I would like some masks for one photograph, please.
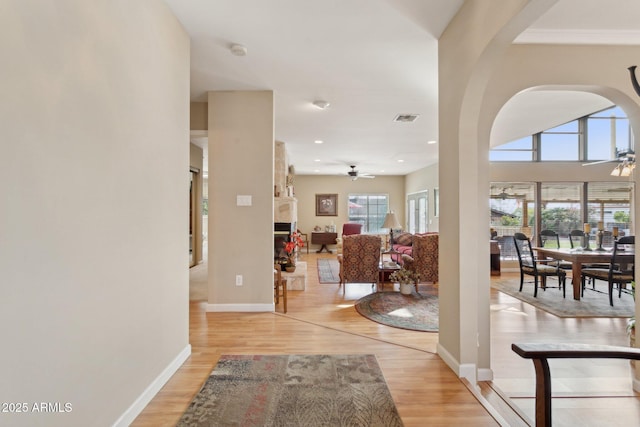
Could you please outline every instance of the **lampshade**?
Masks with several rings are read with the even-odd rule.
[[[631,173],[635,167],[635,163],[632,163],[625,161],[614,168],[611,173],[612,176],[622,176],[627,177],[631,175]]]
[[[390,212],[386,214],[386,215],[382,228],[386,228],[391,230],[401,228],[401,225],[397,219],[394,212]]]

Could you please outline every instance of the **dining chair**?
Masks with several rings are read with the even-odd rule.
[[[623,286],[634,281],[634,264],[620,261],[619,257],[622,252],[634,251],[635,246],[635,236],[624,236],[614,242],[613,252],[610,263],[607,268],[583,268],[581,276],[582,292],[584,292],[586,278],[605,281],[608,283],[609,306],[613,306],[613,289],[614,285],[618,285],[618,295],[620,299],[623,292],[632,294],[632,290],[623,289]]]
[[[579,230],[577,229],[575,230],[571,230],[569,234],[569,240],[571,248],[571,249],[580,248],[584,247],[585,246],[584,242],[585,234],[583,230]]]
[[[340,281],[339,286],[343,286],[343,295],[346,291],[346,283],[372,283],[372,288],[378,283],[379,277],[379,268],[381,252],[381,238],[376,235],[355,234],[343,236],[343,246],[342,253],[338,258],[340,265],[340,271],[339,275]]]
[[[564,299],[566,292],[566,272],[558,267],[558,263],[549,264],[549,260],[538,260],[535,256],[533,252],[530,240],[524,233],[514,233],[513,238],[520,268],[520,286],[519,291],[522,292],[524,281],[524,276],[527,275],[533,276],[534,280],[534,297],[537,297],[538,283],[538,278],[540,277],[543,290],[547,290],[546,278],[550,276],[554,276],[558,278],[558,288],[562,290]]]
[[[558,233],[556,231],[548,229],[540,231],[539,238],[541,247],[547,247],[556,249],[560,249],[560,241]],[[570,262],[559,260],[552,260],[558,263],[559,267],[565,270],[572,270],[572,263]]]

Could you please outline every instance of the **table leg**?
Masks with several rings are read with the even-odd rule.
[[[324,250],[325,250],[329,253],[332,253],[326,245],[327,244],[322,244],[320,249],[317,251],[315,252],[320,253]]]
[[[573,296],[575,300],[580,300],[581,294],[581,271],[582,263],[574,261],[572,263],[572,276]]]

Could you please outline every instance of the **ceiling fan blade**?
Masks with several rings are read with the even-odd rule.
[[[582,166],[588,166],[600,164],[615,162],[619,162],[621,160],[617,159],[612,159],[614,160],[606,160],[598,161],[587,163],[583,163]]]
[[[361,178],[365,178],[372,179],[376,177],[372,175],[368,175],[360,174],[359,177]]]

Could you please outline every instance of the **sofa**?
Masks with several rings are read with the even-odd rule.
[[[394,235],[391,244],[391,249],[398,253],[391,255],[393,259],[405,268],[420,273],[420,282],[438,282],[438,265],[439,237],[438,233],[433,233],[413,234],[400,232]]]

